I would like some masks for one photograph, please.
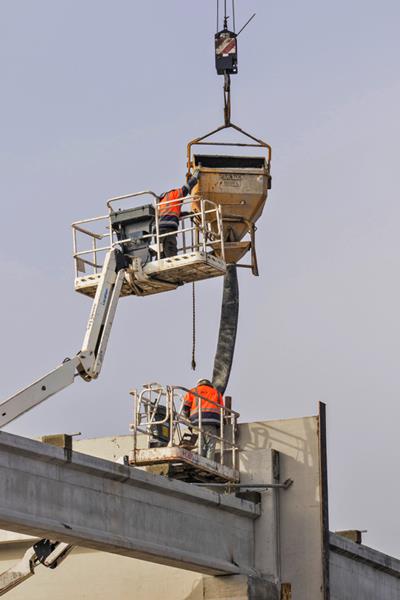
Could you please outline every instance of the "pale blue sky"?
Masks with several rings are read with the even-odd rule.
[[[258,16],[239,38],[239,75],[233,78],[233,119],[273,145],[273,190],[258,229],[259,279],[241,270],[241,312],[236,356],[229,391],[244,420],[286,418],[315,413],[319,399],[328,405],[331,528],[368,528],[366,543],[398,556],[400,533],[398,516],[398,454],[400,326],[398,156],[400,88],[399,81],[399,2],[394,0],[285,1],[237,0],[237,21],[240,25],[255,11]],[[184,181],[186,142],[222,122],[222,81],[214,72],[215,1],[174,0],[149,2],[88,0],[3,0],[0,5],[0,52],[2,83],[0,106],[0,148],[3,224],[0,247],[2,362],[1,396],[5,398],[79,350],[91,302],[73,291],[70,222],[105,212],[105,198],[150,187],[158,192]],[[24,435],[81,431],[86,436],[127,433],[131,415],[129,388],[153,380],[190,386],[198,376],[210,374],[216,343],[222,281],[209,281],[198,286],[198,374],[190,371],[191,329],[190,288],[148,299],[129,298],[121,301],[100,381],[88,385],[81,381],[10,426],[8,430]]]

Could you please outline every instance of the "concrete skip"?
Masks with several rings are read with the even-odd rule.
[[[200,489],[186,483],[170,480],[136,469],[78,453],[66,453],[62,449],[0,431],[0,476],[2,483],[0,499],[0,528],[60,540],[74,544],[212,575],[229,574],[255,574],[254,537],[253,521],[259,517],[259,505],[231,496],[224,496],[206,489]]]

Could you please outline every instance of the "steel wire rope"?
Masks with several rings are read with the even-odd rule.
[[[196,336],[196,305],[195,286],[195,282],[192,282],[192,356],[191,367],[194,372],[196,369]]]

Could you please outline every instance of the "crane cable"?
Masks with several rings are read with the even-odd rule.
[[[192,284],[192,357],[191,366],[192,370],[196,371],[196,313],[196,304],[195,285],[195,281]]]
[[[236,31],[235,22],[235,0],[232,0],[232,19],[233,29],[234,33]],[[217,4],[216,11],[217,15],[216,20],[217,27],[216,28],[217,33],[219,29],[219,0],[217,0],[216,3]],[[227,2],[228,1],[224,0],[224,24],[226,23],[227,15]]]

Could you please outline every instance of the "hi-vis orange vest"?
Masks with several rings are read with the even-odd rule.
[[[168,221],[170,216],[174,220],[178,221],[181,214],[182,204],[182,198],[184,193],[182,188],[177,188],[167,192],[164,196],[161,197],[159,205],[159,213],[160,221]]]
[[[199,385],[186,394],[184,401],[184,407],[190,410],[189,417],[193,423],[199,423],[199,413],[200,405],[201,403],[202,423],[212,423],[219,424],[221,421],[221,409],[224,405],[223,397],[221,393],[213,387],[205,385]],[[203,398],[198,398],[193,392],[198,394]]]

